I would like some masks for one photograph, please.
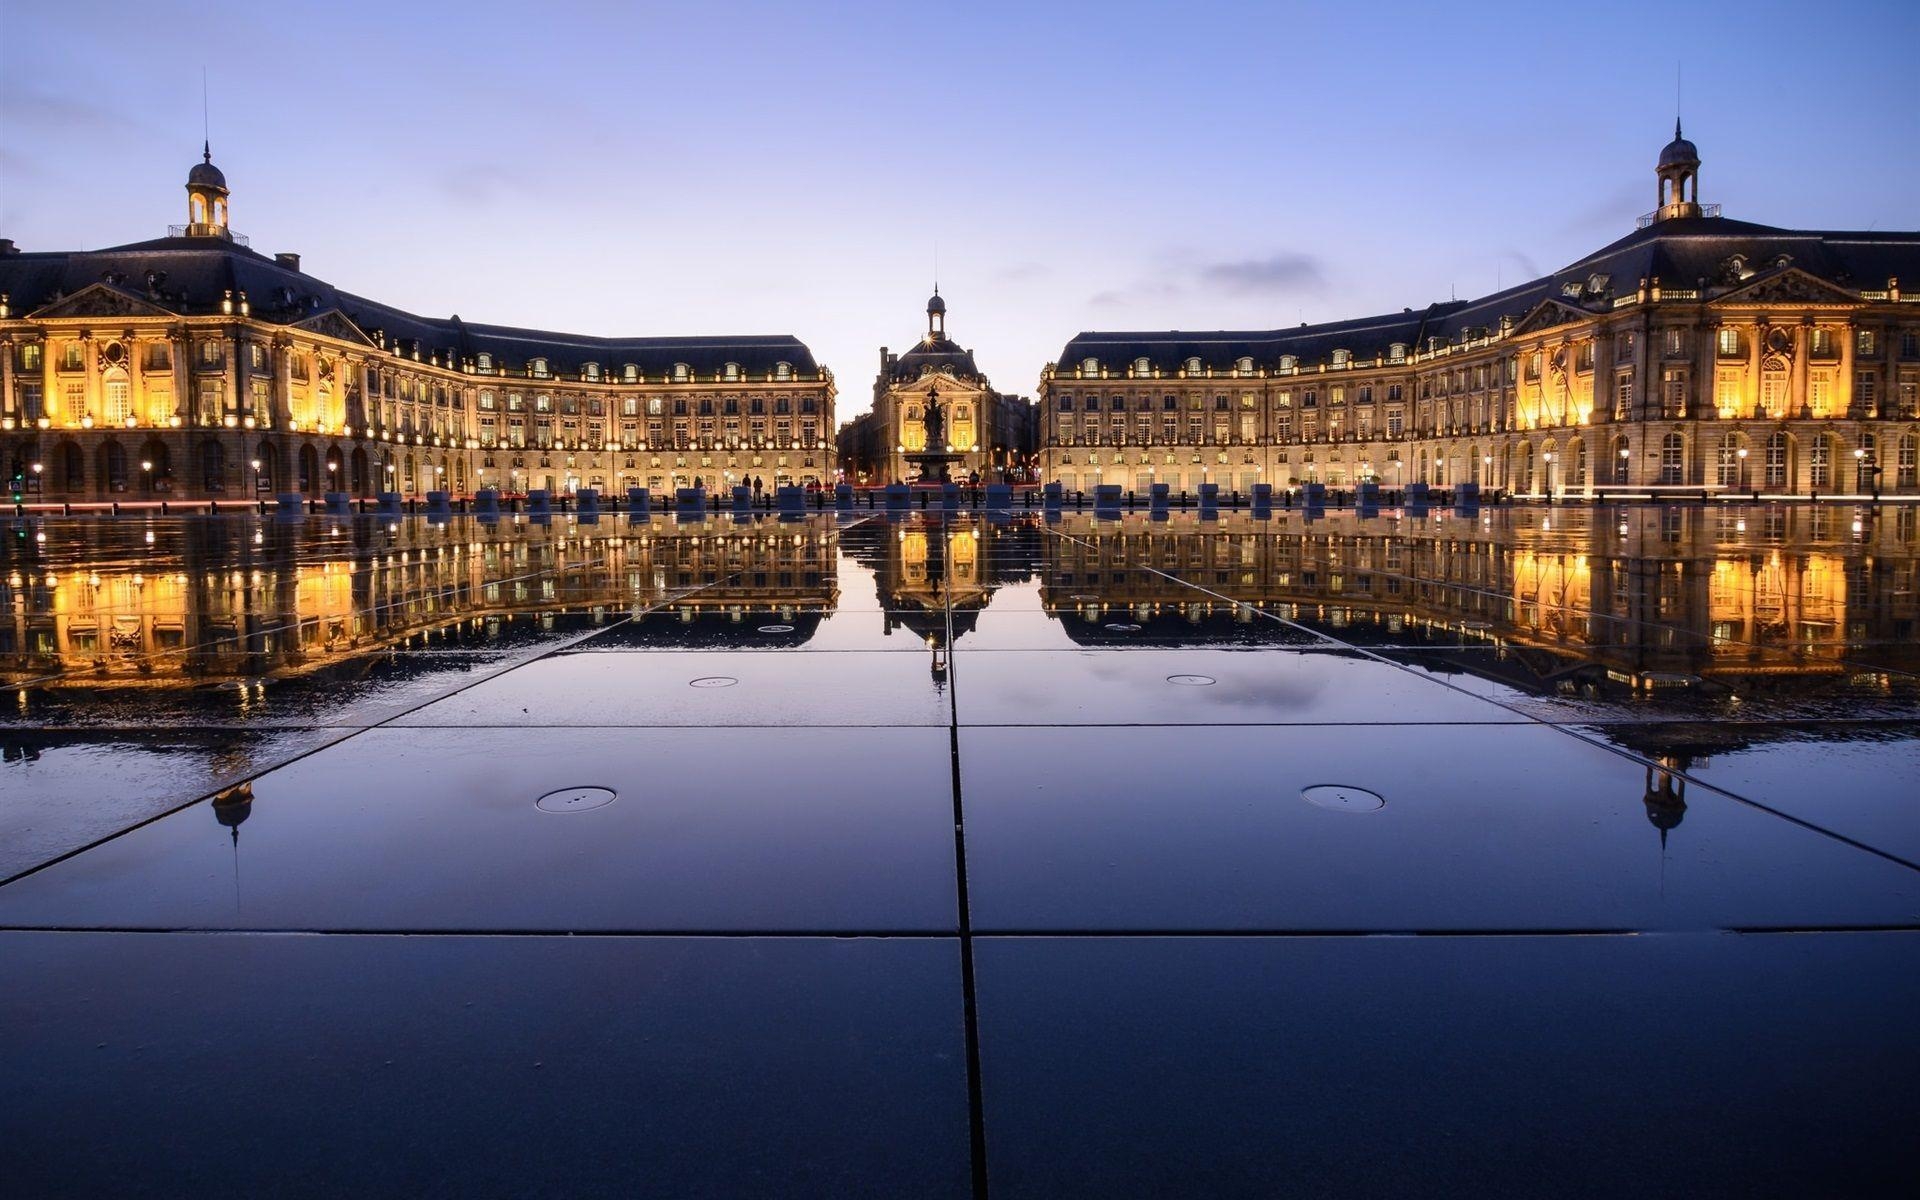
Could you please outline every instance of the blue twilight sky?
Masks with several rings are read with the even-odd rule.
[[[260,251],[299,250],[309,271],[342,287],[427,314],[593,333],[794,332],[838,375],[843,418],[867,407],[879,345],[905,349],[920,332],[936,256],[953,332],[1003,390],[1032,393],[1040,370],[1079,329],[1258,328],[1353,316],[1479,292],[1563,265],[1625,233],[1654,200],[1653,161],[1673,128],[1676,62],[1684,63],[1686,129],[1704,158],[1701,197],[1760,223],[1829,228],[1920,228],[1920,0],[1875,3],[1347,4],[785,4],[387,3],[261,4],[0,0],[0,232],[29,249],[97,247],[155,236],[185,217],[182,182],[201,145],[201,65],[208,69],[214,154],[234,190],[234,224]]]

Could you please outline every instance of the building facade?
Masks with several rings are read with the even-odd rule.
[[[99,251],[28,253],[0,240],[0,468],[13,492],[29,499],[231,498],[278,492],[450,491],[652,487],[830,482],[835,384],[804,344],[792,336],[600,338],[421,317],[342,291],[304,272],[298,254],[260,255],[229,227],[227,182],[207,153],[188,175],[188,222],[162,238]]]
[[[942,409],[944,445],[930,449],[951,451],[962,456],[952,467],[953,478],[962,479],[977,471],[983,480],[996,481],[1014,476],[1030,461],[1038,428],[1031,399],[996,392],[976,365],[972,352],[951,341],[945,328],[947,307],[937,288],[927,304],[927,332],[911,350],[897,355],[882,346],[871,410],[848,422],[839,432],[840,467],[850,481],[867,484],[913,482],[918,472],[904,455],[928,449],[925,423],[930,396]]]
[[[1480,298],[1382,316],[1267,332],[1084,333],[1072,339],[1041,379],[1041,476],[1080,491],[1105,482],[1143,491],[1154,482],[1189,492],[1208,482],[1245,493],[1255,485],[1466,483],[1528,496],[1601,494],[1610,489],[1806,495],[1920,491],[1920,295],[1903,292],[1900,280],[1920,279],[1920,233],[1792,231],[1728,219],[1698,201],[1699,156],[1677,127],[1656,165],[1657,205],[1633,233],[1556,273]]]

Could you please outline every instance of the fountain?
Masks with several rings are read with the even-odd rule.
[[[938,400],[937,388],[929,388],[924,423],[926,448],[918,451],[908,451],[903,454],[904,460],[919,467],[919,474],[914,483],[918,485],[943,485],[949,482],[949,469],[952,463],[964,458],[963,454],[936,448],[944,446],[944,415]]]

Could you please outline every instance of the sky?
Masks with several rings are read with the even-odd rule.
[[[1566,265],[1622,235],[1655,203],[1654,163],[1679,106],[1703,160],[1701,198],[1757,223],[1824,229],[1920,229],[1920,106],[1913,102],[1920,2],[1511,4],[806,4],[366,3],[254,4],[0,0],[0,233],[27,249],[86,249],[150,238],[185,220],[184,176],[202,145],[202,68],[214,156],[232,188],[233,227],[262,252],[299,251],[306,271],[348,290],[426,315],[594,334],[794,333],[836,374],[842,420],[868,407],[880,345],[904,351],[920,334],[936,268],[950,329],[1002,391],[1033,394],[1041,368],[1080,330],[1265,328],[1358,316],[1482,293]]]

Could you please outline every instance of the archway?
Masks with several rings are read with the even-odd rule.
[[[315,489],[318,473],[318,460],[312,444],[302,443],[297,458],[296,490],[305,496],[311,494]]]
[[[341,491],[343,484],[341,450],[335,445],[328,448],[325,458],[325,475],[323,480],[325,491]]]
[[[226,490],[226,465],[224,448],[217,440],[209,439],[202,442],[200,449],[201,483],[203,490],[210,495],[223,494]]]
[[[368,460],[364,447],[355,447],[350,456],[351,486],[354,493],[361,496],[367,496],[371,490],[368,474]]]
[[[97,474],[97,485],[102,492],[110,494],[125,493],[128,489],[127,457],[125,449],[116,438],[107,438],[100,446],[96,454]]]
[[[166,444],[157,437],[150,437],[140,447],[142,483],[142,490],[148,493],[171,490],[172,478],[169,453]]]
[[[84,454],[76,443],[64,440],[57,447],[52,471],[56,487],[66,493],[73,494],[85,491],[86,487]]]

